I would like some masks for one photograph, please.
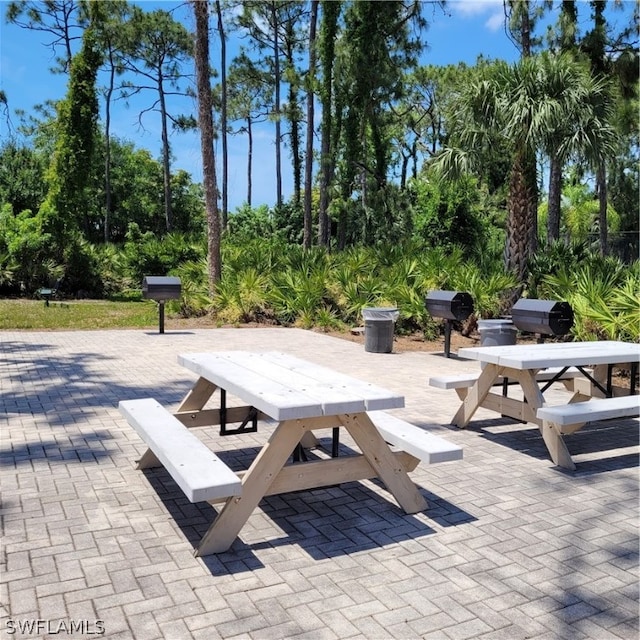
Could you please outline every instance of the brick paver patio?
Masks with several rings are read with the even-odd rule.
[[[595,424],[566,439],[578,467],[574,474],[552,467],[537,428],[481,411],[468,430],[458,430],[448,425],[458,403],[456,394],[427,386],[429,375],[476,370],[477,363],[420,352],[384,354],[365,353],[363,345],[297,329],[222,329],[179,331],[168,331],[0,332],[0,399],[2,518],[2,638],[93,637],[140,640],[198,638],[439,639],[634,639],[638,637],[638,421]],[[406,516],[378,482],[355,483],[264,499],[229,552],[199,559],[192,556],[193,547],[215,515],[210,505],[189,503],[164,470],[137,471],[134,462],[146,448],[117,410],[118,400],[151,396],[169,406],[176,406],[195,378],[176,363],[177,353],[227,349],[282,350],[406,394],[406,408],[394,412],[464,447],[464,461],[419,467],[411,475],[427,499],[428,511]],[[220,439],[214,432],[206,436],[228,465],[240,467],[270,432],[264,425],[257,433]],[[559,398],[564,392],[560,386],[550,391]]]

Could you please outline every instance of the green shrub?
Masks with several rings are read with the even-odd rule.
[[[124,250],[130,277],[136,282],[141,283],[145,275],[166,275],[181,264],[190,261],[197,261],[204,253],[203,243],[193,242],[187,235],[179,233],[172,233],[159,238],[151,231],[142,233],[137,223],[131,223],[128,228]]]
[[[639,294],[640,290],[640,260],[627,268],[619,259],[610,257],[604,258],[594,253],[588,259],[573,267],[560,269],[557,274],[544,277],[540,289],[545,298],[568,301],[574,312],[574,325],[570,333],[577,340],[611,339],[638,342],[640,338]]]
[[[416,198],[413,236],[429,246],[450,250],[454,247],[461,247],[467,256],[473,256],[482,243],[487,229],[486,220],[481,214],[479,186],[474,178],[468,177],[455,181],[422,181],[416,183]]]

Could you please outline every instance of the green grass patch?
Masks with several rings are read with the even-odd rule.
[[[52,301],[47,308],[43,301],[19,299],[2,299],[0,303],[0,330],[68,330],[158,327],[158,312],[156,303],[152,301],[122,302],[87,300]],[[168,317],[167,311],[164,317]]]

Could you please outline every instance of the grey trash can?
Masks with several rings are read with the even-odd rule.
[[[365,334],[365,351],[376,353],[388,353],[392,352],[393,346],[394,326],[399,314],[398,309],[393,307],[369,307],[362,310],[364,320]]]
[[[511,319],[490,319],[488,320],[478,320],[478,326],[480,337],[480,342],[481,346],[491,346],[516,345],[517,329]]]

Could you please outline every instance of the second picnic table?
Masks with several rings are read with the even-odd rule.
[[[452,420],[452,424],[462,427],[466,427],[479,407],[490,409],[501,414],[538,425],[553,461],[560,466],[573,469],[574,465],[562,437],[562,432],[569,433],[575,431],[588,421],[590,411],[595,405],[582,402],[594,398],[628,397],[627,399],[597,406],[603,410],[593,416],[618,417],[635,415],[638,410],[638,400],[629,396],[634,393],[633,382],[640,355],[640,345],[618,341],[577,342],[468,347],[459,349],[458,357],[478,360],[483,368],[475,380],[460,395],[464,397]],[[580,403],[580,407],[572,407],[573,415],[584,415],[585,419],[577,420],[562,430],[550,418],[548,428],[544,428],[546,406],[544,392],[555,380],[562,380],[572,393],[566,404]],[[628,363],[632,366],[631,389],[613,385],[612,366]],[[523,399],[492,392],[492,388],[500,386],[505,380],[516,383],[522,388]],[[555,418],[558,411],[550,411],[548,415]],[[433,379],[430,384],[439,386],[437,379]]]

